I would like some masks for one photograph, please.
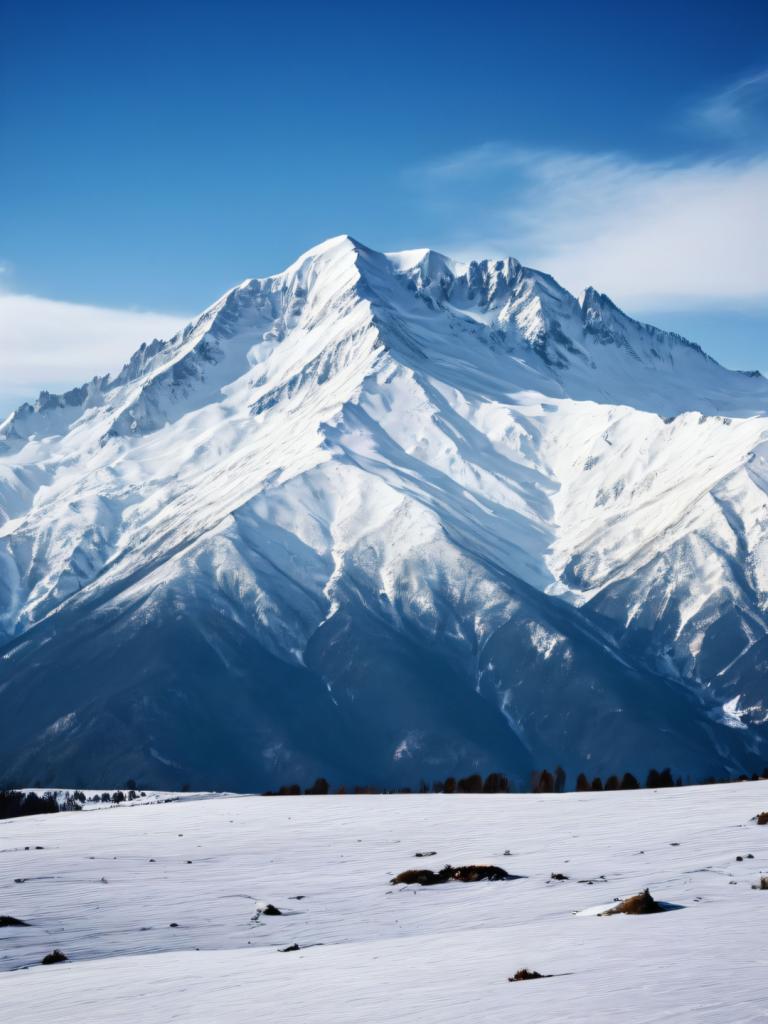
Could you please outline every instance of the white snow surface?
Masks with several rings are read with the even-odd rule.
[[[667,790],[553,795],[423,795],[280,798],[184,795],[178,802],[99,808],[91,813],[62,813],[0,822],[0,911],[27,920],[29,928],[0,928],[0,995],[4,1018],[22,1024],[53,1020],[63,1024],[272,1021],[340,1024],[527,1020],[533,1024],[662,1024],[744,1024],[766,1020],[768,957],[763,940],[768,893],[751,888],[768,869],[768,831],[750,819],[768,807],[768,782]],[[440,867],[445,863],[497,863],[520,879],[422,888],[388,884],[393,874],[410,867]],[[680,909],[647,917],[598,917],[595,912],[647,887],[656,898]],[[524,967],[553,977],[510,985],[507,978]],[[69,963],[39,967],[40,958],[55,947],[69,955]],[[266,903],[276,904],[283,916],[257,916]],[[568,875],[567,881],[550,880],[552,871]],[[300,951],[279,952],[295,942]]]

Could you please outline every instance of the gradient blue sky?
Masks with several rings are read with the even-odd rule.
[[[746,3],[500,3],[274,4],[227,2],[0,2],[0,414],[27,388],[63,386],[110,367],[148,334],[196,312],[244,277],[275,272],[323,238],[346,231],[379,250],[431,246],[461,257],[508,254],[552,272],[574,291],[592,283],[632,313],[687,334],[729,365],[768,368],[768,3]]]

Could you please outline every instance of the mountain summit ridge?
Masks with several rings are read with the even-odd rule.
[[[590,285],[577,298],[566,291],[551,276],[525,266],[512,257],[460,263],[435,250],[421,249],[379,254],[345,233],[331,238],[311,248],[280,273],[262,278],[247,278],[239,285],[231,289],[166,342],[157,339],[141,345],[116,375],[98,376],[61,394],[42,391],[35,403],[25,402],[0,423],[0,441],[11,436],[19,420],[47,409],[86,405],[94,389],[115,388],[138,377],[154,356],[172,355],[174,346],[178,353],[191,336],[199,335],[208,324],[214,331],[227,316],[229,303],[233,303],[244,294],[280,281],[286,284],[292,278],[300,278],[324,256],[350,257],[360,283],[365,284],[364,267],[359,260],[366,257],[387,261],[392,272],[409,280],[421,296],[427,296],[435,283],[434,276],[439,275],[438,283],[454,285],[465,283],[471,301],[477,298],[474,288],[489,290],[489,278],[497,282],[500,276],[509,284],[510,279],[523,278],[532,289],[530,299],[542,306],[541,291],[535,289],[538,282],[554,286],[556,299],[569,301],[583,310],[587,320],[590,313],[605,309],[637,328],[668,340],[672,344],[682,343],[714,362],[697,344],[674,332],[664,331],[628,317],[609,297]],[[491,288],[490,300],[478,304],[487,306],[498,297]],[[748,371],[724,371],[729,374]]]
[[[765,757],[768,572],[768,382],[725,368],[683,338],[634,321],[593,288],[577,299],[550,277],[510,259],[458,263],[428,249],[381,254],[342,234],[311,249],[278,275],[243,280],[171,339],[142,345],[119,373],[19,408],[0,427],[0,645],[0,748],[10,752],[0,774],[48,764],[50,781],[126,772],[155,783],[255,788],[318,772],[344,780],[413,781],[415,776],[486,766],[523,777],[530,767],[558,761],[569,767],[642,771],[665,762],[682,772],[714,774],[749,769]]]

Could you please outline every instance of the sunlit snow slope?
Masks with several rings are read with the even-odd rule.
[[[314,248],[280,275],[243,282],[170,341],[142,345],[120,374],[19,408],[0,429],[0,775],[29,783],[104,784],[132,774],[147,784],[254,788],[324,775],[337,782],[409,783],[455,771],[503,769],[518,777],[545,763],[605,772],[664,765],[691,777],[759,768],[766,762],[768,535],[768,383],[759,375],[726,370],[686,340],[633,321],[591,288],[578,301],[548,276],[509,260],[461,265],[428,250],[382,255],[342,236]]]

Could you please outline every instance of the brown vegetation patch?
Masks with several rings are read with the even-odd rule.
[[[418,884],[424,886],[446,883],[450,881],[471,882],[486,880],[496,881],[513,879],[520,876],[509,875],[503,868],[491,865],[472,865],[456,867],[448,865],[436,872],[428,869],[410,869],[402,872],[391,880],[391,884]]]
[[[496,881],[499,880],[508,880],[516,877],[509,874],[504,869],[497,866],[489,865],[471,865],[452,869],[451,878],[453,880],[464,882],[472,882],[484,880]]]
[[[759,883],[753,886],[753,889],[760,890],[768,890],[768,876],[761,876]]]
[[[402,872],[396,876],[391,880],[391,884],[416,884],[424,886],[439,884],[449,881],[449,876],[444,870],[437,872],[427,869],[410,869]]]
[[[599,916],[609,916],[617,914],[638,915],[651,914],[664,912],[665,908],[652,897],[648,889],[645,889],[642,893],[624,900],[607,910],[602,912]]]
[[[768,811],[764,811],[759,813],[756,817],[756,821],[758,825],[768,825]]]

